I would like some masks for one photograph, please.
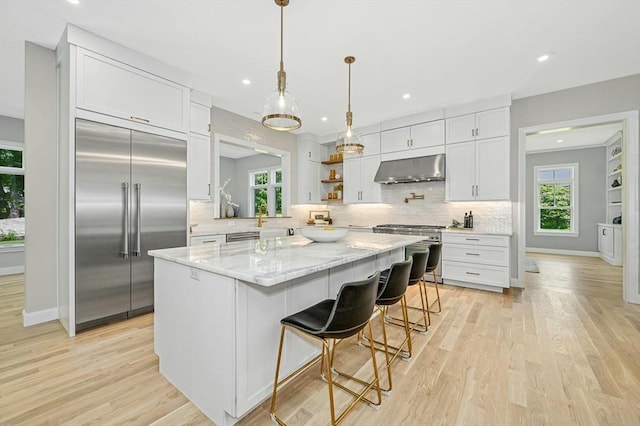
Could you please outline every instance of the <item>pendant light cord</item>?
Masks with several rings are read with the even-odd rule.
[[[281,52],[280,59],[280,71],[284,71],[283,56],[283,14],[284,6],[280,5],[281,11],[281,26],[280,30],[281,34],[280,41],[280,54]]]
[[[350,105],[350,91],[351,73],[351,63],[349,63],[348,66],[348,112],[351,112]]]

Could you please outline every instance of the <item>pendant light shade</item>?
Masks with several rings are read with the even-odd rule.
[[[280,6],[281,14],[280,51],[280,67],[277,76],[277,90],[270,95],[266,100],[263,111],[262,124],[271,129],[281,131],[290,131],[300,128],[302,124],[298,105],[293,96],[286,91],[286,72],[284,71],[283,52],[283,8],[289,4],[289,0],[275,0],[276,5]]]
[[[353,154],[362,154],[364,147],[359,136],[352,128],[352,113],[350,107],[350,93],[351,71],[351,64],[356,61],[354,56],[347,56],[344,60],[348,65],[349,70],[348,87],[348,110],[346,114],[346,129],[338,135],[336,146],[336,150],[338,153]]]

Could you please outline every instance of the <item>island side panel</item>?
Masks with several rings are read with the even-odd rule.
[[[155,305],[154,324],[155,350],[159,357],[160,372],[206,415],[220,426],[226,423],[225,411],[235,412],[235,336],[234,332],[235,304],[235,280],[186,266],[166,261],[156,258],[154,264],[154,301]]]
[[[238,285],[237,338],[237,417],[241,417],[265,399],[271,396],[275,371],[280,332],[280,320],[286,316],[299,311],[327,298],[328,294],[328,271],[322,271],[289,281],[275,287],[265,287],[240,281]],[[320,353],[320,345],[318,341],[310,341],[290,331],[286,331],[285,343],[280,378],[284,377],[298,367]]]

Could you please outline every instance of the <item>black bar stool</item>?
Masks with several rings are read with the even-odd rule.
[[[390,392],[392,388],[391,363],[399,357],[406,359],[412,358],[412,348],[411,335],[405,295],[408,286],[410,274],[413,262],[412,256],[408,260],[392,264],[389,270],[385,270],[385,276],[380,276],[378,296],[376,301],[376,305],[380,312],[380,316],[382,327],[383,341],[381,342],[374,340],[373,345],[376,350],[384,351],[388,378],[388,388],[381,387],[381,391]],[[400,302],[403,320],[405,335],[404,339],[400,345],[396,346],[389,345],[387,332],[384,318],[387,313],[388,307],[397,303]],[[372,342],[368,339],[364,339],[363,345],[370,346]],[[389,349],[393,349],[393,356],[389,359]],[[406,346],[406,350],[402,349]]]
[[[426,279],[421,280],[424,287],[424,291],[425,299],[427,307],[429,313],[441,313],[442,309],[441,306],[439,290],[437,279],[435,272],[439,263],[441,254],[442,244],[434,244],[429,247],[429,254],[425,270],[425,274],[431,272],[433,275],[434,284],[437,298],[433,302],[432,304],[429,304],[427,292],[427,283]],[[437,301],[438,307],[438,311],[431,310],[432,305],[436,303]]]
[[[424,251],[414,252],[412,256],[413,260],[408,282],[408,286],[418,285],[420,295],[421,307],[417,307],[406,305],[407,309],[417,310],[421,312],[423,318],[414,322],[407,319],[410,331],[415,331],[421,333],[426,333],[430,324],[430,318],[425,290],[421,284],[423,280],[428,258],[430,252],[428,248]],[[404,326],[404,319],[386,316],[386,320],[393,325]]]
[[[322,364],[321,374],[326,371],[324,377],[328,384],[331,413],[331,424],[335,425],[342,421],[359,401],[365,401],[374,406],[378,406],[382,403],[378,371],[374,347],[371,348],[371,357],[374,373],[374,379],[370,382],[342,373],[338,373],[365,386],[362,391],[358,393],[337,382],[333,382],[332,371],[336,340],[348,338],[357,334],[366,327],[368,331],[368,339],[372,339],[371,325],[369,321],[374,311],[378,290],[378,286],[380,273],[378,272],[365,280],[343,284],[336,299],[328,299],[282,319],[280,340],[271,405],[271,418],[279,424],[285,424],[276,414],[276,397],[278,388],[307,370],[320,360]],[[317,339],[322,342],[322,353],[280,381],[278,379],[285,333],[286,328]],[[336,418],[335,411],[333,389],[334,385],[346,391],[355,397],[349,406]],[[376,389],[377,397],[377,402],[369,400],[365,395],[372,389]]]

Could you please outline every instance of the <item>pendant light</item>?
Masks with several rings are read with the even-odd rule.
[[[283,131],[290,131],[300,128],[302,124],[298,105],[294,97],[286,91],[286,74],[284,70],[283,53],[283,8],[289,4],[289,0],[275,0],[276,5],[280,6],[281,16],[280,41],[280,67],[277,76],[277,90],[268,97],[265,103],[263,112],[262,123],[264,126],[274,130]]]
[[[336,150],[338,153],[355,154],[363,154],[364,145],[361,142],[360,138],[352,128],[352,113],[350,107],[350,93],[351,71],[351,64],[355,62],[355,57],[351,56],[346,56],[344,62],[348,64],[349,69],[348,90],[348,110],[346,114],[346,130],[339,134],[336,145]]]

